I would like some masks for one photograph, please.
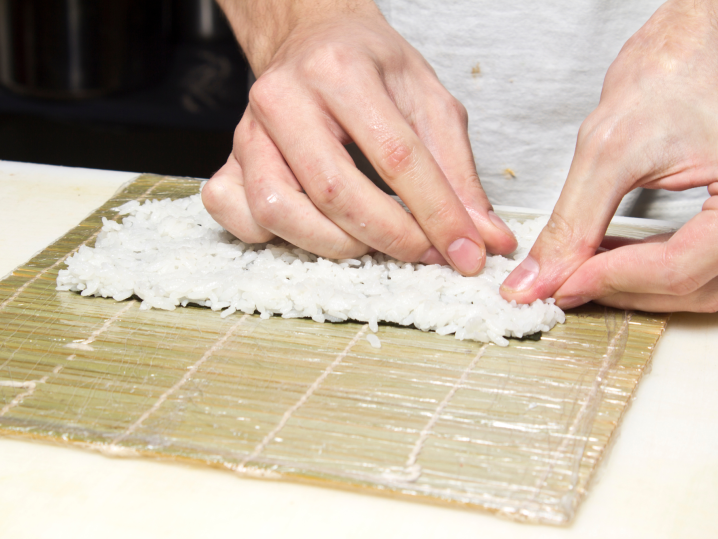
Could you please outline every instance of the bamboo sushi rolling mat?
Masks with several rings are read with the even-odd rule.
[[[381,350],[366,341],[367,325],[358,323],[318,324],[310,320],[273,318],[236,314],[225,319],[208,309],[191,307],[172,311],[139,311],[139,301],[81,297],[75,293],[55,291],[57,273],[80,245],[93,244],[103,217],[119,219],[114,208],[130,200],[189,196],[199,189],[196,180],[142,175],[71,231],[0,282],[0,434],[80,446],[115,456],[146,456],[222,467],[246,476],[303,481],[492,511],[517,520],[556,524],[570,522],[649,362],[668,316],[608,309],[591,304],[567,313],[567,321],[536,340],[514,340],[505,348],[389,325],[380,325]],[[665,231],[648,226],[626,225],[612,232],[637,237]]]

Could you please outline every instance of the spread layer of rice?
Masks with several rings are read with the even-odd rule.
[[[251,314],[257,312],[264,318],[274,315],[311,318],[317,322],[355,320],[369,323],[374,332],[380,322],[391,322],[465,339],[508,345],[507,337],[519,337],[550,329],[566,317],[551,299],[522,306],[505,300],[499,294],[499,285],[525,256],[547,219],[541,218],[522,223],[512,220],[508,224],[517,237],[520,246],[510,257],[488,255],[485,269],[476,277],[464,277],[448,267],[400,262],[382,254],[366,255],[358,259],[330,260],[321,258],[287,243],[245,244],[234,237],[213,220],[203,206],[199,195],[173,200],[131,201],[117,209],[125,216],[121,224],[105,218],[94,248],[84,246],[67,261],[68,269],[59,271],[57,290],[79,291],[84,296],[112,297],[119,302],[135,296],[142,299],[141,309],[172,309],[192,303],[220,311],[223,318],[239,311]]]

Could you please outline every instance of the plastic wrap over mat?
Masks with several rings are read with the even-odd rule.
[[[235,315],[223,319],[215,312],[201,308],[140,312],[138,300],[120,302],[55,291],[55,281],[65,259],[83,244],[92,245],[103,217],[118,218],[113,209],[127,200],[187,196],[198,191],[197,181],[143,175],[66,235],[0,283],[0,433],[82,446],[115,456],[147,456],[208,464],[249,476],[303,481],[488,510],[519,520],[563,525],[572,519],[665,326],[666,316],[626,312],[591,305],[568,313],[567,322],[542,335],[541,340],[514,340],[505,348],[394,326],[379,327],[380,349],[370,345],[363,323],[320,324],[307,320]],[[661,231],[628,225],[620,232],[639,236]]]

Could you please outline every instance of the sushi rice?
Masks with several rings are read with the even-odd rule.
[[[285,318],[310,318],[317,322],[354,320],[368,323],[375,333],[380,322],[389,322],[464,339],[508,345],[507,337],[520,337],[549,329],[565,320],[564,314],[551,299],[521,305],[504,300],[499,293],[500,283],[526,256],[547,218],[540,218],[520,223],[514,220],[508,222],[520,245],[511,256],[488,255],[484,269],[475,277],[464,277],[449,267],[401,262],[380,253],[354,259],[328,260],[281,241],[264,244],[245,244],[226,231],[207,213],[199,194],[176,200],[130,201],[117,209],[124,217],[121,223],[105,219],[94,248],[83,246],[67,262],[67,269],[59,271],[57,290],[80,292],[84,296],[111,297],[120,302],[134,296],[142,300],[140,309],[173,309],[191,304],[207,307],[226,317],[238,311],[251,314],[258,312],[263,319],[277,314]]]

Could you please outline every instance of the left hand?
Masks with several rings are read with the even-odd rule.
[[[375,249],[405,262],[448,263],[465,275],[476,275],[485,263],[486,252],[509,253],[517,247],[515,237],[495,213],[480,184],[470,146],[465,108],[444,88],[425,59],[390,26],[372,0],[220,0],[257,78],[250,92],[248,106],[236,130],[232,155],[202,190],[202,199],[212,218],[241,240],[250,243],[266,242],[276,236],[320,256],[330,258],[356,258]],[[381,176],[406,203],[410,215],[357,169],[344,146],[354,141]]]
[[[561,308],[572,308],[590,300],[624,309],[711,312],[718,310],[718,1],[676,0],[665,3],[625,45],[607,72],[598,108],[581,125],[574,158],[563,190],[548,223],[526,259],[502,284],[502,297],[522,303],[553,296]],[[677,191],[706,185],[710,196],[699,213],[673,235],[653,237],[639,242],[617,242],[603,236],[624,194],[637,187]],[[610,250],[596,254],[602,243]]]

